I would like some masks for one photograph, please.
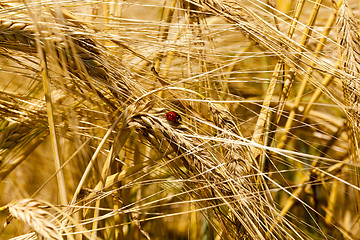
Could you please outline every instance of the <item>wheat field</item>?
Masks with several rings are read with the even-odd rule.
[[[56,239],[83,240],[109,239],[122,240],[143,239],[198,240],[265,239],[360,239],[360,79],[360,1],[350,0],[67,0],[3,0],[0,4],[0,239]]]

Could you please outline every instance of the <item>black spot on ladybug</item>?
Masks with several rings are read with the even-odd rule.
[[[181,121],[181,117],[178,113],[171,111],[167,113],[166,112],[166,116],[167,120],[174,122],[176,122]]]

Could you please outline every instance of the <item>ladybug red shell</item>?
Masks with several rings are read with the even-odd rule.
[[[181,117],[178,113],[171,111],[167,113],[166,112],[166,116],[167,120],[174,122],[176,122],[181,121]]]

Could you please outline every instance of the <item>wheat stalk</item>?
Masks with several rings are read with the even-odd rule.
[[[38,212],[43,204],[37,205],[30,200],[23,200],[7,206],[24,213],[16,216],[33,228],[44,228],[49,221],[57,232],[59,224],[54,218],[63,218],[62,224],[75,234],[89,233],[90,238],[118,239],[137,238],[136,230],[148,239],[160,237],[156,229],[161,219],[185,214],[194,219],[197,211],[202,211],[206,219],[200,222],[217,231],[217,238],[232,239],[308,239],[312,236],[293,224],[303,221],[313,227],[314,232],[322,229],[321,217],[324,211],[336,214],[335,201],[328,205],[323,202],[320,210],[316,204],[317,191],[310,194],[305,185],[327,191],[327,187],[320,183],[339,178],[345,184],[357,188],[342,179],[340,170],[346,169],[347,161],[339,162],[342,156],[331,154],[334,149],[343,151],[347,145],[333,140],[339,138],[347,142],[346,137],[336,135],[328,141],[332,131],[342,124],[342,117],[331,114],[321,117],[322,111],[312,111],[308,122],[309,132],[318,138],[301,139],[301,134],[286,147],[295,147],[299,140],[324,144],[332,145],[319,158],[312,152],[303,154],[301,146],[294,151],[272,148],[270,139],[267,145],[245,138],[239,127],[248,124],[235,115],[242,104],[239,97],[232,95],[231,81],[241,81],[241,53],[218,52],[211,38],[230,29],[234,32],[240,30],[248,36],[251,43],[259,44],[264,54],[274,55],[297,73],[297,77],[303,77],[312,84],[336,101],[335,94],[317,82],[320,74],[326,72],[332,77],[344,79],[344,86],[353,86],[357,75],[346,68],[357,69],[357,36],[353,31],[356,27],[348,9],[340,9],[343,40],[339,40],[344,56],[344,67],[339,70],[332,66],[331,55],[320,54],[305,45],[313,28],[303,30],[303,41],[297,41],[295,34],[302,29],[296,27],[303,11],[296,11],[291,21],[291,35],[283,34],[283,21],[274,14],[270,15],[278,20],[276,28],[270,24],[266,9],[258,6],[264,1],[203,0],[195,1],[169,1],[169,6],[152,4],[162,10],[161,22],[142,22],[133,29],[126,18],[114,13],[128,4],[124,2],[104,2],[88,3],[101,7],[104,16],[83,14],[83,19],[55,4],[45,9],[44,4],[30,4],[26,11],[22,7],[1,3],[0,42],[1,54],[31,77],[39,75],[40,62],[52,87],[65,96],[59,101],[53,98],[50,102],[54,107],[52,125],[54,132],[59,135],[59,151],[65,161],[68,151],[76,150],[64,164],[57,167],[56,172],[63,171],[67,194],[74,200],[60,212],[55,214]],[[6,164],[1,166],[0,177],[5,178],[36,148],[37,144],[24,141],[29,150],[15,143],[28,137],[42,125],[47,135],[44,93],[33,90],[25,95],[0,94],[0,111],[4,116],[0,136],[1,156]],[[293,206],[309,209],[319,216],[319,225],[302,216],[284,218]],[[276,104],[277,84],[273,87],[263,108],[269,113]],[[251,149],[258,148],[273,166],[267,170]],[[281,111],[294,108],[287,100],[294,87],[290,84],[283,88],[287,91]],[[220,18],[227,20],[222,30],[207,28],[207,24]],[[276,127],[267,129],[263,125],[259,136],[266,134],[271,137],[283,122],[280,116]],[[176,111],[183,117],[182,121],[169,121],[166,116],[167,111]],[[270,58],[264,57],[274,76],[273,83],[278,84],[278,68],[272,68]],[[308,26],[314,26],[318,10],[323,7],[318,0]],[[357,103],[357,95],[344,90],[348,104]],[[38,99],[39,109],[29,109],[28,99]],[[25,214],[36,216],[37,212],[42,221],[26,220]],[[324,168],[329,159],[337,161],[336,165]],[[179,205],[180,211],[174,213],[166,210]],[[198,209],[185,209],[186,204],[198,205]],[[324,34],[318,47],[331,37]],[[329,229],[344,229],[336,222]],[[296,177],[304,173],[309,175],[299,181]],[[73,216],[80,219],[80,223],[68,220]],[[6,9],[12,13],[22,13],[17,17],[6,13]],[[130,35],[134,32],[144,34],[140,37]],[[313,164],[307,164],[308,158],[315,159]],[[47,91],[52,97],[56,96],[56,92]],[[327,46],[333,47],[332,42],[326,41]],[[231,66],[223,58],[231,59]],[[335,101],[337,108],[341,109],[341,104]],[[245,81],[252,79],[250,72]],[[231,46],[238,50],[238,43]],[[91,24],[89,18],[97,19]],[[352,236],[344,231],[343,236]],[[255,105],[258,101],[248,100]],[[326,231],[323,236],[332,235]],[[34,81],[40,82],[37,76]]]
[[[344,1],[339,9],[338,16],[338,25],[339,31],[338,40],[340,47],[340,57],[343,69],[349,76],[342,78],[343,85],[343,89],[344,97],[346,101],[348,106],[350,107],[349,111],[350,115],[349,118],[354,125],[356,129],[359,124],[359,115],[358,111],[359,107],[359,97],[360,85],[358,79],[360,72],[360,47],[359,49],[360,38],[357,32],[359,28],[353,15],[348,5],[347,1]]]
[[[186,175],[178,166],[172,165],[173,171],[181,178],[185,180],[192,179],[196,183],[187,185],[188,191],[193,193],[193,198],[198,198],[198,194],[204,199],[215,199],[212,201],[204,201],[205,206],[228,206],[229,212],[224,213],[220,209],[215,207],[211,209],[221,219],[224,230],[227,234],[235,239],[251,238],[264,239],[272,223],[268,222],[269,216],[273,214],[277,215],[276,211],[257,191],[252,185],[256,181],[251,177],[252,173],[247,170],[251,164],[252,159],[241,159],[249,155],[244,143],[238,140],[232,141],[226,138],[219,137],[212,139],[217,142],[223,140],[226,146],[230,141],[233,147],[226,147],[233,150],[232,154],[221,155],[213,150],[211,137],[197,135],[184,125],[169,122],[165,117],[166,109],[152,107],[152,104],[133,106],[124,123],[130,128],[134,128],[141,132],[145,137],[152,135],[157,139],[161,139],[165,138],[174,151],[180,158],[188,171]],[[236,126],[228,112],[224,109],[211,104],[214,113],[220,113],[216,119],[217,125],[222,125],[225,129],[217,129],[234,136],[242,137],[228,131],[236,131]],[[284,235],[286,231],[284,227],[279,224],[272,237]]]
[[[31,199],[25,199],[23,200],[15,201],[11,203],[6,206],[12,216],[17,219],[22,221],[32,228],[38,235],[46,239],[62,240],[63,238],[61,235],[61,233],[53,222],[54,219],[50,213],[44,210],[44,204],[38,201]]]
[[[58,33],[51,33],[49,24],[39,24],[40,28],[40,32],[36,33],[35,29],[34,25],[29,22],[21,22],[13,20],[2,20],[0,23],[0,46],[6,48],[24,52],[30,54],[35,54],[37,51],[35,43],[35,38],[38,33],[41,37],[41,42],[46,50],[53,59],[61,68],[70,71],[70,73],[80,78],[92,89],[95,89],[87,76],[90,76],[94,81],[102,84],[109,88],[118,100],[126,101],[130,97],[132,93],[130,89],[140,89],[133,86],[126,77],[128,74],[122,70],[118,64],[116,68],[110,64],[111,59],[104,49],[105,48],[90,35],[94,32],[89,29],[85,29],[65,24],[61,28],[66,29],[62,32]],[[110,101],[97,90],[95,90],[97,94],[107,102],[114,109],[116,108],[113,102]]]

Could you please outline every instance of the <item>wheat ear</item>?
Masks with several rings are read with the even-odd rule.
[[[25,199],[23,200],[15,201],[11,203],[6,206],[12,216],[17,219],[22,221],[32,228],[38,235],[46,239],[60,240],[64,239],[59,231],[56,226],[53,222],[54,219],[50,213],[44,210],[44,207],[49,207],[44,205],[44,204],[38,201],[31,199]]]

